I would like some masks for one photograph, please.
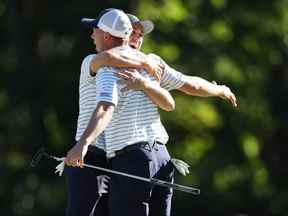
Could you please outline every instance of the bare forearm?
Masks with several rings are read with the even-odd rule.
[[[166,90],[162,88],[157,84],[155,83],[147,82],[144,84],[144,88],[143,90],[146,95],[150,98],[153,103],[162,109],[166,111],[171,111],[175,109],[175,102],[173,98],[170,93]]]
[[[119,53],[111,51],[107,51],[109,56],[109,58],[107,58],[107,60],[106,64],[111,66],[120,67],[131,68],[145,68],[146,64],[146,55],[142,54],[141,57],[139,54],[139,56],[135,54],[133,55],[127,55],[129,54],[124,55],[121,53]]]
[[[91,71],[91,75],[95,75],[100,67],[107,66],[117,67],[124,68],[130,68],[139,69],[141,68],[145,70],[159,81],[164,67],[161,61],[150,58],[145,54],[139,51],[134,50],[134,52],[127,52],[123,53],[123,51],[119,50],[119,46],[118,48],[114,48],[103,52],[96,55],[91,62],[90,67]]]
[[[209,97],[210,96],[220,96],[223,90],[219,86],[212,83],[206,80],[199,77],[191,76],[185,76],[185,83],[179,90],[187,94],[195,96]]]
[[[100,134],[106,127],[110,121],[111,120],[114,109],[114,105],[111,104],[106,102],[99,102],[96,108],[91,117],[87,127],[81,137],[79,141],[82,145],[90,145]]]
[[[95,74],[100,67],[107,66],[117,67],[130,68],[144,68],[144,69],[149,66],[147,66],[146,55],[143,54],[141,57],[136,57],[133,55],[129,55],[129,58],[119,53],[114,50],[109,50],[103,52],[96,55],[91,62],[91,66],[90,64],[91,71]]]
[[[190,95],[197,96],[205,97],[214,96],[219,97],[230,102],[234,107],[237,107],[237,100],[234,94],[230,89],[230,88],[224,85],[219,85],[212,83],[209,82],[201,78],[197,77],[186,76],[185,79],[186,79],[185,83],[181,88],[180,86],[179,90],[185,93]]]

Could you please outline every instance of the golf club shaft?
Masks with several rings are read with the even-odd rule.
[[[200,189],[195,188],[181,185],[153,178],[149,179],[149,178],[142,177],[126,173],[105,168],[92,165],[88,164],[83,164],[84,167],[94,168],[95,169],[109,173],[115,174],[131,178],[143,181],[160,186],[172,188],[176,190],[182,191],[184,192],[193,194],[198,195],[200,194]],[[61,158],[60,158],[46,154],[44,154],[48,157],[55,160],[59,161],[63,161],[65,159]]]

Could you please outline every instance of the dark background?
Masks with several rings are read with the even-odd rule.
[[[173,156],[184,160],[191,164],[191,173],[188,177],[176,176],[176,183],[199,186],[203,192],[199,197],[175,191],[172,216],[195,215],[212,216],[219,215],[223,216],[288,215],[287,161],[288,107],[287,99],[288,87],[287,62],[288,30],[288,0],[282,0],[209,0],[140,0],[103,1],[55,0],[0,0],[0,166],[0,213],[5,216],[56,215],[64,215],[66,202],[65,178],[55,176],[53,172],[54,163],[47,160],[42,162],[37,169],[30,168],[29,163],[33,154],[43,145],[57,156],[64,156],[69,148],[73,145],[78,111],[78,81],[81,61],[88,54],[95,51],[88,31],[79,25],[81,17],[94,17],[103,9],[111,7],[120,8],[139,17],[153,20],[157,28],[145,39],[143,50],[147,53],[153,52],[164,58],[169,64],[185,74],[202,77],[208,80],[228,85],[238,97],[238,108],[234,109],[229,103],[217,98],[204,98],[190,97],[174,91],[173,95],[176,101],[176,110],[169,113],[161,112],[162,120],[170,135],[168,147]]]

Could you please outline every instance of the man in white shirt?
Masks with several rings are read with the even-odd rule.
[[[167,89],[166,86],[170,80],[166,78],[172,75],[169,74],[175,73],[174,74],[178,73],[177,77],[181,77],[184,81],[183,85],[176,89],[184,93],[192,96],[209,97],[217,97],[229,101],[235,108],[237,105],[237,101],[235,96],[228,86],[222,85],[217,85],[214,81],[213,83],[209,82],[202,78],[194,76],[188,76],[181,73],[177,71],[172,68],[162,59],[158,56],[154,54],[142,55],[141,54],[137,55],[126,53],[120,53],[114,49],[104,51],[100,56],[98,56],[91,62],[93,68],[98,68],[104,65],[111,65],[119,67],[125,67],[144,68],[152,73],[157,77],[160,82],[160,86]],[[154,28],[153,22],[149,20],[140,20],[135,16],[131,14],[127,14],[131,22],[133,27],[133,31],[130,36],[129,45],[136,50],[140,50],[143,42],[144,36],[151,32]],[[128,76],[126,82],[129,85],[131,85],[134,79],[133,74]],[[163,66],[159,68],[159,64]]]
[[[121,97],[121,93],[116,94],[115,81],[113,77],[114,69],[107,69],[103,71],[99,70],[100,78],[97,83],[98,101],[111,103],[118,109],[114,112],[112,121],[105,130],[105,145],[102,146],[110,159],[113,169],[140,175],[148,177],[152,177],[161,173],[169,177],[172,169],[168,163],[170,157],[164,145],[158,146],[157,142],[163,144],[167,142],[168,136],[160,121],[156,106],[148,100],[144,100],[143,92],[126,92],[119,105],[118,101]],[[147,209],[151,190],[149,185],[143,186],[143,184],[138,185],[134,182],[132,185],[124,179],[113,176],[112,179],[110,195],[111,197],[110,205],[112,212],[116,210],[115,214],[121,212],[126,215],[144,214]],[[150,55],[143,63],[151,57],[164,65],[164,69],[158,78],[161,79],[160,84],[168,89],[179,89],[189,94],[204,96],[219,96],[222,98],[230,100],[232,104],[236,106],[236,98],[229,88],[212,84],[200,78],[187,77],[172,69],[157,57]],[[83,146],[78,145],[69,152],[67,156],[66,163],[72,165],[81,165],[87,150],[87,146],[98,136],[98,140],[102,139],[97,130],[101,131],[103,126],[108,125],[105,115],[97,125],[90,120],[89,124],[84,133],[81,137],[78,144],[82,142]],[[162,208],[161,215],[170,215],[171,192],[164,191],[166,193],[159,193],[159,198],[166,194],[170,197],[168,200],[163,199],[167,205]],[[127,79],[126,85],[136,80],[135,78],[137,73],[123,72],[120,76]],[[103,109],[107,116],[112,115],[111,106],[108,106],[107,110]],[[121,56],[127,53],[125,49],[121,50],[115,52]],[[130,195],[125,200],[119,199],[126,193]],[[135,150],[140,154],[140,159],[135,157]],[[93,69],[93,56],[90,65]],[[148,152],[144,149],[147,147],[151,149]],[[101,141],[99,141],[98,147],[101,147]],[[95,39],[99,36],[96,32]],[[129,107],[129,101],[134,101],[132,102]],[[98,114],[102,111],[98,109]],[[159,160],[159,158],[164,158],[164,160]],[[145,171],[139,173],[138,170]],[[158,71],[156,69],[156,76]],[[131,154],[132,149],[134,153]]]
[[[76,137],[77,143],[68,153],[65,161],[67,165],[82,167],[84,158],[90,162],[105,167],[111,166],[113,168],[121,163],[113,163],[113,160],[118,159],[120,154],[124,155],[129,149],[129,153],[137,151],[142,152],[143,157],[148,151],[149,157],[153,154],[151,150],[158,137],[160,141],[166,142],[168,137],[160,121],[156,104],[167,110],[172,110],[174,107],[174,101],[170,94],[165,90],[161,89],[157,81],[143,70],[138,73],[138,78],[143,80],[141,90],[121,92],[122,85],[118,81],[119,78],[115,75],[117,68],[107,67],[101,68],[96,75],[90,66],[94,55],[89,55],[83,61],[81,68],[81,73],[79,90],[80,96],[79,102],[80,108]],[[82,20],[93,27],[93,32],[91,36],[96,46],[97,51],[101,53],[103,51],[117,46],[121,52],[136,52],[128,46],[128,38],[132,29],[131,24],[126,14],[121,11],[115,9],[105,11],[95,20]],[[93,210],[93,205],[97,199],[96,190],[99,190],[93,181],[97,183],[96,179],[100,172],[94,173],[90,170],[85,172],[75,168],[67,167],[68,183],[68,204],[67,215],[89,215]],[[146,214],[147,210],[147,205],[142,203],[147,200],[149,196],[142,198],[142,191],[138,192],[138,201],[131,192],[130,198],[133,197],[133,212],[130,211],[131,199],[125,199],[120,203],[118,197],[123,196],[123,192],[116,190],[125,188],[122,186],[115,186],[115,182],[119,181],[118,176],[112,176],[112,180],[110,192],[110,197],[111,215],[118,215],[118,211],[122,209],[124,215]],[[145,174],[151,174],[152,167],[147,166],[148,159],[144,161],[138,158],[140,167],[136,170],[142,170],[141,166],[145,166]],[[104,208],[96,210],[98,215],[105,215],[108,210]],[[150,185],[146,185],[144,194],[149,195]],[[126,187],[125,193],[133,188],[133,184]],[[167,153],[165,160],[167,162],[171,159]],[[95,197],[91,197],[91,191],[95,191]],[[106,156],[110,159],[109,163],[105,162]],[[142,184],[137,184],[138,188],[142,188]],[[96,154],[89,154],[89,149]],[[105,133],[101,133],[105,128]],[[144,146],[149,148],[145,150]],[[123,184],[127,181],[125,178]],[[131,162],[128,167],[132,166]]]
[[[161,58],[153,54],[147,56],[140,53],[139,55],[135,55],[135,53],[122,53],[114,49],[107,50],[96,57],[95,56],[91,62],[91,67],[96,71],[100,66],[107,65],[122,67],[147,68],[146,70],[155,76],[160,83],[160,86],[169,90],[176,89],[190,95],[206,97],[207,96],[216,96],[226,100],[230,101],[233,106],[237,107],[236,98],[229,88],[223,85],[218,85],[214,83],[211,83],[199,77],[186,76],[169,67]],[[171,201],[171,193],[166,188],[156,187],[153,191],[149,201],[149,215],[170,215]],[[152,31],[154,27],[153,23],[149,20],[141,21],[135,16],[128,14],[129,18],[133,25],[133,31],[130,37],[129,45],[135,49],[140,50],[144,36]],[[121,74],[121,77],[126,78],[125,83],[128,87],[133,89],[137,88],[137,78],[133,72],[126,71]],[[171,181],[173,177],[165,174],[166,178],[165,180]],[[176,83],[180,83],[176,86],[172,83]],[[161,178],[161,175],[156,176]],[[166,142],[162,140],[162,142]]]

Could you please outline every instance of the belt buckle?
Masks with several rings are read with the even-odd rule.
[[[159,150],[157,144],[158,146],[158,143],[155,139],[152,145],[152,148],[156,151],[158,151]]]
[[[116,155],[115,151],[107,153],[106,152],[106,156],[109,160],[110,159],[116,156]]]
[[[153,144],[152,146],[149,142],[145,143],[147,142],[143,143],[141,147],[146,150],[150,152],[152,151]]]

